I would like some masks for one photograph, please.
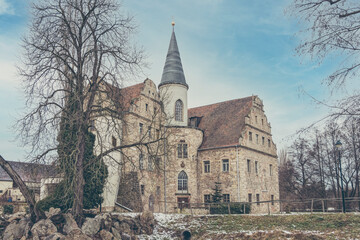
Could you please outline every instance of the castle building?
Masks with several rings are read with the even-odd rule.
[[[115,146],[121,144],[129,147],[105,160],[109,170],[109,177],[105,188],[103,208],[109,211],[118,208],[137,211],[148,210],[159,212],[175,212],[180,203],[205,203],[210,201],[216,183],[221,183],[222,202],[255,202],[268,201],[272,204],[252,204],[252,212],[279,212],[279,205],[271,201],[279,200],[278,168],[276,146],[272,140],[271,127],[264,112],[263,102],[257,95],[188,109],[187,97],[189,86],[185,78],[175,33],[173,28],[162,76],[158,89],[152,80],[147,79],[142,83],[118,90],[124,114],[120,123],[121,129],[120,137],[108,136],[107,144]],[[107,127],[105,119],[95,119],[96,128]],[[140,142],[152,143],[131,146],[131,143]]]

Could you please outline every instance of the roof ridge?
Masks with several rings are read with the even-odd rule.
[[[251,98],[255,96],[256,96],[258,95],[254,95],[250,96],[241,98],[233,99],[220,102],[210,104],[206,105],[205,105],[200,106],[191,108],[187,109],[190,110],[198,108],[207,107],[217,105],[224,103],[230,102],[238,100],[246,99],[247,98]]]

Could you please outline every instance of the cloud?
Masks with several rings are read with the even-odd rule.
[[[14,14],[14,10],[10,4],[5,0],[0,0],[0,15],[6,15],[4,14],[12,15]]]

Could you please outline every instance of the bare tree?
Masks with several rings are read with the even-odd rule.
[[[32,6],[32,19],[28,35],[23,39],[24,56],[23,63],[19,68],[20,73],[23,78],[29,112],[19,123],[21,138],[33,148],[30,154],[37,161],[48,159],[57,159],[57,137],[60,126],[61,119],[65,119],[72,124],[76,147],[72,153],[74,178],[70,185],[75,195],[72,207],[72,212],[77,222],[81,223],[83,206],[84,170],[84,153],[86,141],[86,135],[89,130],[95,131],[92,121],[101,118],[107,125],[107,132],[112,132],[121,138],[122,119],[124,114],[121,94],[122,80],[139,71],[142,65],[143,53],[131,45],[131,37],[135,29],[132,18],[121,14],[119,4],[114,0],[40,0]],[[104,147],[98,153],[97,158],[111,156],[112,152],[131,147],[142,146],[146,148],[163,138],[154,139],[146,138],[139,139],[126,145],[122,144]],[[97,138],[98,146],[104,146],[102,138]]]

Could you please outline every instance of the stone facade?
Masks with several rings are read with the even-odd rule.
[[[173,31],[161,82],[158,89],[152,80],[146,79],[143,83],[112,91],[119,96],[112,96],[112,101],[118,101],[121,106],[121,119],[111,122],[105,117],[95,120],[96,128],[102,130],[97,132],[97,154],[110,147],[124,146],[121,150],[114,153],[105,159],[109,169],[109,175],[104,194],[104,208],[111,212],[116,206],[124,209],[129,208],[136,211],[174,212],[191,204],[199,207],[199,211],[204,208],[212,193],[216,182],[220,183],[224,202],[251,202],[252,213],[279,212],[279,206],[275,201],[279,199],[279,190],[276,146],[272,140],[271,127],[264,112],[262,100],[258,97],[254,96],[188,109],[187,94],[188,86],[185,80],[175,35]]]

